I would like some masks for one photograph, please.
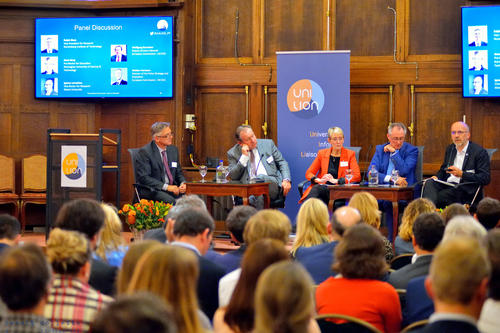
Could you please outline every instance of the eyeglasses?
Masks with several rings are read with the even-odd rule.
[[[451,131],[451,134],[454,135],[459,134],[457,135],[462,135],[468,132],[464,131]]]
[[[162,135],[158,135],[155,137],[162,138],[166,138],[173,137],[174,133],[172,132],[170,133],[169,133],[165,135],[161,136]]]
[[[391,137],[391,140],[396,141],[404,141],[405,137]]]
[[[342,137],[330,137],[330,140],[335,142],[339,142],[345,139]]]

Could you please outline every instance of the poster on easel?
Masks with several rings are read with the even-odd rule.
[[[86,171],[87,167],[87,146],[68,146],[61,146],[61,187],[87,188],[87,175]]]

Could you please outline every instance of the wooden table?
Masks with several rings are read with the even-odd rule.
[[[367,186],[353,185],[349,186],[345,185],[330,185],[328,186],[330,193],[330,198],[328,207],[332,212],[334,200],[339,199],[349,199],[356,193],[362,191],[370,192],[376,199],[391,201],[393,208],[393,235],[392,239],[394,240],[397,234],[398,228],[398,200],[405,200],[409,201],[413,200],[414,193],[414,188],[412,187]]]
[[[248,200],[251,195],[257,196],[264,195],[264,208],[270,208],[269,189],[270,182],[246,184],[234,181],[230,181],[226,183],[205,182],[195,181],[195,182],[186,182],[186,194],[192,194],[207,195],[207,210],[212,213],[212,207],[213,197],[218,196],[226,196],[233,195],[242,197],[244,206],[249,204]]]

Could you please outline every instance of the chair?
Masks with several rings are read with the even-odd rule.
[[[46,187],[47,174],[46,170],[47,164],[47,159],[45,155],[36,154],[22,159],[22,191],[20,197],[21,223],[21,230],[24,231],[26,224],[26,204],[33,204],[46,205]]]
[[[418,184],[422,181],[423,177],[423,153],[425,146],[417,146],[418,152],[418,157],[416,166],[415,171],[415,179],[416,183],[414,184]]]
[[[402,254],[393,258],[390,263],[390,268],[396,270],[397,270],[411,263],[411,262],[413,255],[414,254],[408,253],[404,253],[406,254]]]
[[[478,202],[484,197],[483,190],[483,186],[481,185],[479,185],[473,198],[469,205],[471,207],[468,209],[474,211],[473,206],[474,208],[476,204],[476,200]],[[493,155],[497,150],[496,148],[485,148],[486,152],[487,151],[490,163],[491,164],[492,157]]]
[[[303,194],[304,189],[305,190],[304,186],[311,182],[307,179],[298,184],[298,189],[300,196],[301,198]],[[355,152],[356,159],[358,162],[359,164],[359,159],[360,149],[361,151],[362,147],[345,147],[343,148],[351,150]],[[307,186],[306,187],[307,189]]]
[[[407,293],[406,289],[396,289],[396,293],[397,292],[399,297],[401,310],[403,315],[405,314],[406,310],[406,293]]]
[[[421,320],[413,323],[405,327],[401,332],[402,333],[404,333],[412,331],[418,328],[421,328],[427,325],[429,321],[428,319],[424,319],[426,320]]]
[[[0,155],[0,204],[10,204],[14,205],[14,215],[17,219],[19,216],[19,196],[15,192],[15,162],[13,158],[2,155]]]
[[[343,333],[361,333],[370,332],[381,333],[381,331],[371,324],[363,320],[353,317],[345,315],[337,314],[323,314],[315,317],[315,318],[322,333],[342,332]],[[340,319],[346,322],[340,323],[336,323],[327,319]]]

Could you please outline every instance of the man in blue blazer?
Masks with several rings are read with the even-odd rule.
[[[140,185],[139,191],[142,198],[174,204],[176,199],[186,191],[185,179],[179,161],[178,148],[172,145],[173,134],[170,128],[170,124],[166,122],[156,122],[151,127],[152,141],[144,146],[139,150],[136,162],[137,180]]]
[[[257,177],[271,183],[269,186],[269,195],[272,201],[282,195],[286,197],[291,187],[291,180],[289,165],[271,139],[257,139],[250,125],[242,125],[237,128],[235,135],[237,140],[237,144],[227,151],[227,155],[229,164],[229,173],[232,180],[240,181],[246,183]]]

